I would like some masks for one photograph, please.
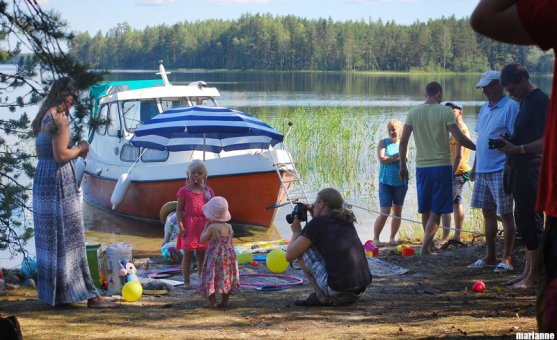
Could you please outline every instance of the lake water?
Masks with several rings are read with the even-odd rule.
[[[474,129],[478,110],[485,100],[481,90],[474,87],[481,74],[454,75],[335,73],[309,72],[266,72],[202,71],[173,72],[167,76],[172,83],[185,83],[202,80],[219,89],[222,95],[218,100],[219,105],[240,109],[266,120],[293,108],[306,108],[313,111],[323,107],[335,107],[349,112],[353,109],[369,112],[368,120],[381,126],[372,138],[383,138],[386,134],[386,120],[396,118],[403,121],[409,108],[423,102],[425,85],[431,81],[438,81],[444,86],[446,100],[457,101],[464,105],[464,119],[475,141]],[[84,203],[84,217],[87,239],[91,242],[99,242],[104,245],[122,241],[132,243],[136,255],[158,255],[163,233],[161,227],[117,216]],[[360,161],[368,165],[354,178],[347,178],[345,183],[339,186],[326,182],[328,169],[316,169],[320,174],[310,173],[305,179],[310,199],[314,198],[319,187],[334,186],[349,194],[346,199],[355,205],[354,211],[358,218],[357,230],[362,241],[372,238],[372,227],[378,212],[378,197],[373,185],[378,167],[374,148],[362,153]],[[290,229],[284,218],[291,208],[285,207],[278,211],[274,227],[265,231],[257,228],[237,230],[238,242],[266,239],[291,238]],[[414,228],[417,224],[410,221],[419,221],[416,206],[415,183],[411,177],[410,186],[402,216],[408,220],[403,222],[402,231],[406,228]],[[118,71],[108,75],[107,80],[156,79],[155,71],[135,72]],[[552,77],[548,76],[532,76],[532,81],[546,93],[550,93]],[[6,253],[0,253],[1,267],[10,267],[20,263],[21,259],[9,257]],[[381,236],[382,241],[388,239],[389,225],[388,221]],[[353,190],[354,182],[360,183],[358,191]],[[297,159],[298,164],[303,165],[304,159]],[[2,112],[2,117],[7,116],[8,112]],[[469,202],[464,204],[467,212]],[[33,253],[33,244],[29,246]],[[411,153],[410,160],[415,156]]]

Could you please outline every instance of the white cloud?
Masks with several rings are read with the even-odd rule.
[[[163,6],[175,3],[175,0],[140,0],[137,2],[139,5],[156,6]]]
[[[220,4],[266,4],[270,3],[270,0],[205,0],[203,1],[213,3]]]

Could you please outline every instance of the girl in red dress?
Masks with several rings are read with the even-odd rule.
[[[190,276],[191,261],[194,251],[196,254],[198,273],[202,271],[204,260],[205,251],[208,245],[200,241],[200,236],[207,222],[207,220],[203,213],[203,205],[211,199],[214,195],[213,189],[206,185],[208,174],[206,166],[201,160],[193,160],[188,167],[187,174],[186,185],[180,188],[177,194],[177,218],[179,222],[179,236],[177,240],[177,249],[184,249],[184,255],[182,261],[182,272],[184,280],[184,289],[191,289]]]

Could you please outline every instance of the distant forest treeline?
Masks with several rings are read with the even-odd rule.
[[[140,30],[134,30],[126,23],[120,24],[103,35],[100,31],[94,36],[84,33],[77,33],[69,50],[80,61],[96,68],[117,69],[137,69],[154,68],[161,59],[169,69],[185,68],[255,70],[388,71],[428,71],[481,72],[487,69],[499,69],[505,64],[511,62],[523,63],[531,72],[551,72],[553,65],[553,53],[545,53],[536,47],[522,47],[495,42],[476,33],[470,27],[468,19],[443,18],[407,25],[378,21],[355,21],[335,22],[330,19],[306,19],[293,16],[251,15],[246,14],[235,20],[208,20],[150,27]]]

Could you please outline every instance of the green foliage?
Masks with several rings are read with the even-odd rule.
[[[71,46],[71,54],[97,68],[129,69],[156,68],[158,60],[163,60],[168,68],[179,68],[279,70],[364,71],[407,71],[414,70],[442,72],[482,72],[489,68],[499,69],[503,65],[510,62],[521,62],[532,72],[547,72],[553,58],[553,53],[543,53],[535,46],[519,46],[497,43],[474,32],[470,27],[468,19],[444,18],[415,23],[407,26],[399,25],[394,22],[355,21],[337,22],[324,18],[310,20],[291,16],[254,15],[246,14],[235,20],[209,20],[179,23],[172,26],[164,25],[146,28],[142,31],[133,29],[126,23],[119,24],[103,35],[100,31],[93,36],[86,33],[78,33]]]
[[[85,90],[102,78],[102,74],[89,72],[86,66],[78,63],[61,48],[72,41],[73,35],[65,31],[65,24],[56,13],[43,11],[36,0],[0,1],[0,61],[6,62],[18,60],[18,64],[12,64],[13,69],[0,72],[0,108],[9,110],[10,116],[18,118],[0,120],[0,189],[0,250],[9,249],[11,253],[25,252],[24,245],[32,235],[32,229],[26,220],[33,210],[29,206],[31,193],[30,180],[34,174],[35,155],[31,140],[32,135],[29,130],[30,116],[27,109],[37,110],[37,105],[44,97],[52,82],[62,76],[69,76],[75,79],[79,88]],[[88,110],[86,105],[80,104],[76,108],[71,119],[73,126],[72,142],[82,139],[83,130],[87,123]],[[21,54],[21,50],[28,50],[27,54]]]

